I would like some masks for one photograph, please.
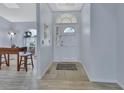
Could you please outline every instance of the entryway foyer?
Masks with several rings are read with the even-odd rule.
[[[124,24],[123,20],[124,14],[123,15],[124,5],[122,4],[101,4],[79,3],[51,3],[47,4],[43,3],[31,4],[21,4],[16,3],[12,4],[0,4],[0,40],[0,54],[4,55],[5,60],[7,58],[6,62],[0,61],[2,65],[0,71],[0,89],[32,89],[61,90],[59,89],[66,90],[72,89],[79,90],[91,89],[98,90],[118,90],[123,89],[124,82],[123,77],[123,34]],[[22,48],[26,48],[26,51],[23,50],[24,64],[20,61],[22,56],[20,53]],[[27,60],[27,52],[32,57],[31,60]],[[24,69],[20,69],[21,63]],[[11,57],[6,58],[7,54]],[[15,52],[12,50],[20,50]],[[9,48],[12,52],[10,54]],[[15,53],[17,55],[15,58]]]

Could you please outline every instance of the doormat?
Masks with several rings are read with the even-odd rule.
[[[58,63],[56,69],[57,70],[77,70],[76,64],[66,64]]]

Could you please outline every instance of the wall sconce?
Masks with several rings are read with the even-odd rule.
[[[12,32],[8,32],[9,38],[10,38],[11,48],[15,46],[14,42],[13,41],[16,34],[17,33]]]

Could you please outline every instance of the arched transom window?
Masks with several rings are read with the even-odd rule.
[[[57,16],[56,23],[77,23],[77,20],[75,16],[68,14],[64,14],[62,15],[58,17]]]

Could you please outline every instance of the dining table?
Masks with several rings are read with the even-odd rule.
[[[19,60],[19,52],[25,51],[24,50],[24,48],[0,48],[0,67],[1,65],[1,60],[2,54],[3,54],[7,55],[7,66],[10,66],[10,55],[13,54],[17,55],[17,60],[16,58],[17,62],[16,60],[17,64],[17,71],[21,70],[19,69],[20,65]]]

